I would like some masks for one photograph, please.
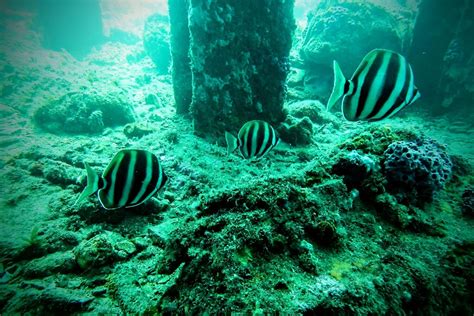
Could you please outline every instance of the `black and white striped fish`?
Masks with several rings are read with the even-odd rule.
[[[267,122],[259,120],[253,120],[244,124],[236,137],[229,132],[225,132],[225,136],[227,145],[227,150],[228,154],[232,153],[238,148],[242,156],[246,159],[254,158],[258,159],[262,157],[278,144],[279,138],[272,126]]]
[[[101,177],[86,163],[84,163],[87,173],[87,185],[76,202],[77,203],[96,192],[98,192],[98,198],[102,206],[106,209],[115,209],[123,207],[133,207],[139,205],[147,200],[163,187],[168,179],[156,156],[150,152],[143,150],[128,149],[119,151],[113,158],[104,171]]]
[[[350,80],[346,80],[337,62],[334,60],[334,87],[327,106],[329,111],[343,96],[342,107],[342,111],[346,119],[350,121],[377,121],[390,117],[394,115],[406,106],[416,101],[421,96],[414,83],[414,75],[411,67],[405,58],[401,55],[392,51],[380,49],[375,49],[368,53],[363,59]]]

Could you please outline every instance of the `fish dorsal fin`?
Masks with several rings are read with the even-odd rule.
[[[327,105],[327,110],[329,111],[340,99],[344,94],[345,93],[344,89],[347,81],[338,63],[334,60],[333,64],[334,72],[334,82],[333,89],[328,102]]]

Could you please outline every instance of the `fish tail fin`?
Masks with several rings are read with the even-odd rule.
[[[87,162],[83,162],[86,169],[87,175],[87,184],[85,188],[82,192],[81,194],[74,204],[75,205],[77,204],[87,197],[98,191],[99,187],[100,178],[98,174],[91,168]]]
[[[238,148],[238,142],[237,138],[230,133],[229,132],[225,132],[225,136],[227,147],[227,154],[229,155],[233,152]]]
[[[333,63],[334,73],[334,82],[333,89],[328,102],[327,105],[327,110],[331,110],[331,109],[339,100],[344,94],[344,88],[347,81],[338,63],[334,59]]]
[[[275,143],[276,144],[272,147],[274,148],[277,147],[280,143],[281,140],[278,136]]]
[[[410,103],[410,104],[413,103],[421,97],[421,93],[420,93],[418,88],[415,86],[414,90],[415,89],[414,95]]]

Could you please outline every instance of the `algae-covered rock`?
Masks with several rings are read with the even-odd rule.
[[[126,259],[136,251],[135,245],[117,233],[110,232],[106,232],[95,236],[88,240],[83,241],[75,248],[74,252],[77,263],[83,269],[94,268],[110,264],[117,261]]]
[[[178,268],[170,274],[161,274],[149,273],[156,269],[159,252],[153,251],[148,258],[141,260],[135,260],[128,262],[119,264],[114,268],[114,272],[109,279],[109,288],[112,290],[117,301],[123,309],[123,312],[127,314],[154,314],[164,293],[171,288],[176,285],[176,281],[182,270],[182,266]]]
[[[307,65],[315,64],[332,66],[333,60],[337,60],[348,75],[352,72],[366,54],[374,48],[382,48],[394,50],[401,53],[408,48],[412,35],[411,31],[414,23],[415,13],[408,8],[394,6],[395,10],[389,10],[374,1],[339,1],[336,5],[322,2],[309,14],[307,27],[304,33],[304,40],[300,54]],[[387,1],[393,3],[397,1]]]
[[[128,123],[134,121],[134,113],[132,107],[126,100],[124,96],[117,94],[104,94],[96,92],[85,93],[71,92],[42,106],[35,112],[34,117],[37,124],[48,132],[57,133],[65,132],[68,133],[99,133],[103,131],[104,127],[111,127]]]
[[[341,237],[334,222],[325,220],[322,220],[314,224],[307,225],[305,230],[310,237],[309,238],[315,241],[319,246],[324,247],[335,247],[338,242],[341,238]]]
[[[144,43],[144,47],[148,55],[152,60],[156,67],[159,73],[167,73],[171,60],[171,55],[169,45],[169,27],[168,18],[160,14],[155,14],[147,18],[145,22],[143,38]]]
[[[471,314],[473,309],[472,296],[455,296],[459,293],[472,293],[473,289],[474,271],[473,267],[474,263],[474,242],[471,238],[466,240],[458,240],[448,247],[450,248],[444,253],[441,261],[446,270],[438,285],[447,286],[449,290],[443,293],[436,292],[437,297],[445,298],[446,297],[453,299],[454,304],[445,307],[447,310],[460,315],[466,315]]]
[[[4,314],[61,314],[66,313],[71,314],[79,312],[84,312],[88,309],[88,305],[95,299],[84,290],[67,289],[44,283],[42,287],[40,285],[34,286],[30,286],[23,290],[18,292],[10,300],[3,310]]]
[[[326,110],[326,106],[317,100],[305,100],[289,103],[285,107],[288,112],[288,114],[296,118],[308,117],[313,123],[318,124],[323,124],[332,123],[339,126],[339,121],[336,116]]]
[[[282,140],[294,146],[301,145],[307,145],[312,143],[313,129],[313,125],[310,119],[306,116],[300,119],[294,118],[292,116],[288,116],[285,122],[281,124],[277,130]]]
[[[416,139],[418,137],[417,133],[409,129],[391,127],[390,125],[371,125],[363,131],[358,131],[338,146],[342,149],[351,150],[358,150],[362,152],[379,156],[383,155],[383,154],[390,144],[396,141],[407,140],[407,141]]]
[[[435,220],[419,209],[415,207],[405,205],[398,202],[395,196],[391,195],[388,193],[384,193],[377,196],[374,200],[377,212],[381,217],[390,222],[399,228],[408,230],[417,233],[422,233],[434,236],[444,237],[446,235],[445,228],[442,222]]]
[[[166,243],[164,255],[158,266],[158,273],[170,273],[183,263],[183,268],[175,286],[165,293],[159,308],[163,309],[174,307],[173,311],[178,313],[188,306],[188,312],[235,310],[250,312],[258,301],[267,312],[281,310],[302,311],[296,302],[292,302],[286,289],[299,290],[301,280],[310,276],[313,281],[319,271],[322,249],[329,251],[344,243],[346,234],[339,213],[346,209],[345,202],[348,196],[346,186],[339,180],[329,181],[304,188],[287,178],[267,178],[262,181],[252,181],[246,185],[231,189],[224,188],[211,194],[202,196],[201,201],[197,207],[198,215],[182,220],[189,224],[172,231]],[[282,300],[268,297],[268,290],[281,292]],[[206,294],[217,292],[226,297],[225,304],[216,296]],[[243,293],[254,293],[251,295],[240,295]],[[214,304],[220,300],[219,307]]]
[[[65,252],[60,252],[51,254],[41,258],[35,259],[27,263],[23,268],[22,275],[28,278],[38,278],[59,273],[68,273],[72,272],[77,268],[77,264],[73,253],[69,251]]]
[[[331,171],[336,174],[344,177],[344,183],[347,185],[349,189],[358,187],[374,172],[379,170],[380,168],[378,161],[374,160],[374,158],[369,155],[361,155],[355,150],[339,157],[339,158],[333,166]]]
[[[87,241],[81,242],[75,250],[75,254],[76,260],[79,266],[83,269],[85,269],[102,266],[112,262],[115,257],[114,252],[113,246],[111,241],[106,234],[102,234],[94,237]]]
[[[36,161],[29,166],[29,170],[32,176],[43,177],[51,183],[63,187],[65,187],[72,184],[76,184],[77,178],[83,171],[78,168],[76,168],[66,163],[46,158],[41,158]]]

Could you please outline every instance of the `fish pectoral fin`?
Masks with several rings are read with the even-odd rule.
[[[238,142],[237,138],[230,133],[229,132],[225,132],[225,136],[227,147],[227,154],[229,155],[234,152],[237,148],[238,146]]]
[[[333,63],[334,75],[334,82],[333,89],[328,102],[327,105],[327,110],[329,111],[340,99],[344,94],[345,93],[344,88],[347,80],[346,79],[338,63],[334,59]]]
[[[83,162],[87,173],[87,184],[86,186],[74,204],[75,205],[79,203],[87,197],[93,194],[98,191],[99,187],[99,177],[97,173],[91,168],[87,162]]]

